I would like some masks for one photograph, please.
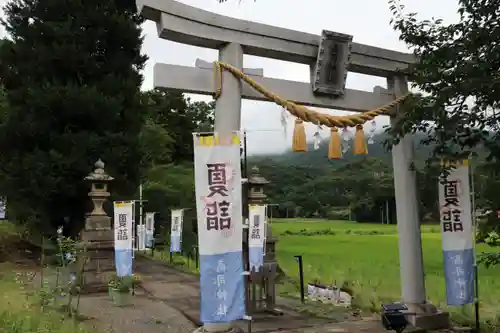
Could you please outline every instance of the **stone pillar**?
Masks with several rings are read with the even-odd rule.
[[[111,275],[115,273],[114,252],[114,235],[111,223],[111,219],[106,213],[103,208],[104,203],[110,195],[107,189],[108,183],[115,179],[104,172],[104,163],[99,159],[95,164],[95,170],[84,179],[89,182],[91,186],[91,190],[88,194],[92,201],[93,205],[93,211],[85,218],[85,226],[81,233],[81,238],[87,247],[87,261],[83,271],[83,292],[87,293],[107,291],[108,280]]]
[[[416,171],[413,166],[414,160],[414,148],[412,135],[408,134],[396,145],[392,149],[394,184],[395,189],[397,224],[399,243],[399,254],[402,300],[408,307],[410,312],[417,314],[409,316],[411,324],[427,329],[437,329],[449,326],[448,314],[440,312],[426,301],[425,283],[419,214],[416,177]],[[388,89],[394,92],[395,97],[408,93],[408,84],[406,78],[402,77],[388,79]],[[391,119],[391,124],[396,123],[397,116]]]
[[[235,131],[239,131],[241,123],[241,90],[242,84],[240,80],[227,71],[223,71],[222,77],[223,83],[221,95],[216,101],[215,116],[215,132],[223,136],[229,136]],[[242,70],[243,66],[243,51],[240,44],[233,43],[229,43],[219,48],[219,60]],[[232,323],[217,323],[209,324],[207,323],[197,331],[206,332],[229,332],[234,330]]]

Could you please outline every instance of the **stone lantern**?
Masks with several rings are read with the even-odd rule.
[[[93,210],[85,219],[85,226],[81,233],[82,241],[87,245],[87,261],[83,270],[83,286],[82,291],[88,293],[106,291],[109,277],[115,272],[114,255],[114,234],[111,223],[111,219],[104,210],[103,206],[110,194],[107,190],[108,184],[115,179],[108,175],[104,170],[104,165],[103,161],[99,159],[94,165],[95,169],[85,177],[85,180],[90,183],[91,190],[88,194],[93,204]]]
[[[258,167],[256,166],[252,168],[250,176],[248,178],[249,192],[248,196],[249,204],[263,204],[267,197],[264,193],[264,187],[270,183],[270,182],[260,175]]]
[[[276,239],[272,235],[272,230],[271,225],[267,222],[266,231],[266,246],[262,273],[251,277],[252,283],[258,285],[264,286],[265,293],[264,298],[264,302],[251,298],[249,304],[253,311],[264,310],[273,313],[278,312],[275,308],[276,302],[276,288],[275,288],[278,269],[278,265],[276,261],[275,251]],[[253,167],[248,178],[248,201],[249,205],[254,205],[265,204],[267,196],[264,192],[264,189],[270,182],[259,174],[259,170],[257,167]],[[247,242],[248,238],[247,237],[243,239]],[[259,305],[264,307],[259,308]]]

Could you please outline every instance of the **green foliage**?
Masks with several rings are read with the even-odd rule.
[[[295,232],[305,229],[310,234],[327,229],[331,231],[325,235],[292,235],[279,238],[277,255],[278,263],[288,276],[298,281],[298,270],[294,255],[303,255],[303,260],[305,281],[331,285],[339,285],[348,284],[353,293],[356,305],[364,309],[379,309],[381,303],[394,301],[400,299],[400,275],[397,228],[393,225],[367,224],[348,222],[302,219],[285,219],[272,222],[273,234],[279,235],[286,231]],[[470,325],[474,323],[473,307],[464,307],[463,312],[458,307],[446,307],[446,293],[443,272],[443,262],[441,238],[438,226],[422,226],[422,243],[427,294],[432,304],[451,312],[453,320],[462,324]],[[484,329],[489,331],[492,325],[498,325],[499,296],[500,290],[497,285],[500,266],[489,269],[479,267],[479,281],[481,288],[481,321]],[[292,292],[298,294],[296,288],[290,290],[288,285],[279,286],[279,292]],[[477,250],[487,253],[492,250],[487,244],[479,244]],[[373,304],[379,304],[374,308]]]
[[[499,120],[497,110],[500,100],[500,81],[496,74],[500,68],[500,27],[497,22],[500,12],[500,2],[496,0],[479,1],[459,0],[458,5],[459,22],[446,25],[441,19],[419,19],[418,13],[405,13],[405,8],[396,0],[389,0],[393,26],[400,34],[400,39],[408,45],[418,59],[415,65],[411,67],[411,79],[414,85],[422,94],[416,95],[402,108],[403,115],[395,126],[388,130],[392,137],[392,144],[398,141],[405,135],[419,130],[427,134],[423,143],[432,147],[431,161],[440,158],[475,156],[476,196],[477,207],[490,212],[486,222],[480,225],[480,238],[485,238],[490,231],[499,231],[499,221],[493,213],[500,209],[500,199],[497,194],[499,190],[500,143]]]
[[[148,201],[146,206],[148,211],[157,211],[155,228],[156,232],[166,238],[166,234],[170,229],[170,209],[190,208],[194,210],[194,174],[192,165],[186,163],[177,165],[173,164],[155,166],[148,170],[145,176],[146,180],[144,184],[144,198]],[[185,216],[184,223],[184,233],[191,231],[189,218]]]
[[[143,103],[146,107],[148,120],[142,132],[143,161],[143,166],[169,163],[171,162],[178,163],[188,161],[193,162],[193,144],[192,133],[202,131],[211,131],[213,128],[213,117],[214,103],[194,102],[184,98],[182,94],[165,92],[157,89],[143,93]]]
[[[423,20],[418,19],[417,13],[404,13],[405,8],[395,0],[390,0],[394,28],[401,34],[399,38],[410,47],[419,60],[411,69],[413,83],[423,94],[412,99],[405,109],[404,116],[397,126],[389,130],[396,140],[406,133],[418,130],[425,131],[428,136],[426,143],[434,143],[433,155],[437,157],[468,156],[480,145],[484,145],[492,157],[498,156],[499,151],[497,132],[498,124],[495,109],[500,97],[497,92],[500,82],[492,73],[497,72],[500,65],[498,52],[495,48],[500,39],[500,27],[496,24],[499,13],[498,0],[480,1],[459,0],[459,8],[460,22],[452,24],[444,24],[441,19]]]
[[[488,252],[486,253],[482,253],[479,257],[479,262],[483,264],[488,268],[500,264],[500,253],[496,252]],[[491,246],[496,247],[500,246],[500,237],[498,233],[494,231],[489,233],[487,237],[485,239],[485,243]]]
[[[0,331],[8,333],[35,333],[47,331],[58,333],[69,333],[86,332],[78,321],[78,318],[73,317],[69,318],[67,312],[58,311],[60,308],[55,309],[49,306],[54,304],[58,299],[50,288],[44,286],[38,291],[34,291],[33,279],[34,275],[32,272],[20,271],[18,267],[3,263],[0,267],[0,292],[2,295],[2,302],[0,302]],[[44,299],[45,303],[41,300]]]
[[[143,108],[139,89],[142,82],[141,72],[146,59],[141,53],[142,36],[134,1],[99,1],[59,0],[39,1],[19,0],[6,4],[4,25],[11,39],[0,46],[0,73],[5,90],[9,107],[8,114],[0,129],[1,170],[0,179],[2,194],[9,198],[9,214],[14,220],[30,222],[40,231],[53,232],[56,226],[66,222],[68,233],[75,234],[82,226],[88,191],[83,179],[99,157],[107,163],[107,169],[116,179],[113,190],[120,195],[131,195],[139,182],[139,164],[140,156],[138,135],[141,128]]]
[[[139,283],[140,279],[139,281],[135,276],[125,276],[119,277],[115,274],[110,277],[110,278],[108,282],[108,286],[114,291],[121,293],[128,293],[132,291]]]
[[[298,153],[288,152],[282,155],[257,156],[249,158],[249,166],[258,165],[261,174],[271,182],[265,190],[269,198],[269,202],[279,204],[279,207],[272,207],[273,217],[321,217],[336,220],[354,218],[359,221],[372,222],[381,220],[381,214],[389,205],[390,220],[395,223],[394,183],[392,175],[392,157],[382,143],[388,138],[387,134],[377,134],[374,138],[375,143],[369,146],[369,156],[354,156],[351,150],[345,154],[341,160],[327,160],[327,144],[320,145],[320,149],[314,150],[311,146],[307,153]],[[423,147],[416,151],[417,176],[422,216],[429,216],[430,220],[437,221],[437,183],[438,171],[435,167],[426,165],[425,161],[430,149]],[[422,134],[415,136],[415,143],[422,139]]]

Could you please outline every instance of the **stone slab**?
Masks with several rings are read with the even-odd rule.
[[[415,316],[409,316],[408,321],[415,327],[421,328],[427,330],[435,330],[446,329],[450,327],[450,316],[448,312],[436,312],[438,313],[419,314]]]
[[[114,260],[110,259],[97,259],[95,260],[88,261],[84,268],[85,272],[110,271],[114,271],[116,267],[115,266]]]
[[[114,243],[114,231],[110,229],[108,230],[83,230],[81,234],[81,237],[82,241],[89,241],[93,242],[106,241],[113,241]]]
[[[110,230],[111,228],[111,218],[107,216],[88,216],[85,220],[85,230]]]
[[[110,241],[87,241],[86,246],[87,246],[88,254],[89,252],[102,250],[107,251],[114,251],[114,240]]]
[[[108,282],[110,277],[114,274],[114,270],[112,271],[101,272],[93,271],[84,271],[82,275],[83,284],[82,285],[82,292],[85,294],[102,292],[106,292],[108,289]]]

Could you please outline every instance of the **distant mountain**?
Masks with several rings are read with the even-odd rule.
[[[264,162],[273,162],[279,164],[285,163],[291,166],[319,168],[329,167],[332,168],[338,168],[350,163],[363,160],[367,156],[359,155],[353,155],[353,150],[352,140],[350,149],[346,152],[340,160],[328,160],[328,149],[329,139],[325,139],[320,145],[319,149],[315,150],[312,143],[308,145],[308,152],[301,152],[303,153],[293,152],[291,149],[284,153],[280,154],[257,155],[249,158],[250,162],[260,163]],[[392,166],[392,154],[385,147],[383,143],[389,137],[384,133],[375,134],[373,144],[368,145],[368,157],[376,157],[388,164]],[[416,158],[418,161],[423,163],[431,151],[431,147],[422,145],[421,141],[426,138],[424,133],[417,133],[413,135]]]

